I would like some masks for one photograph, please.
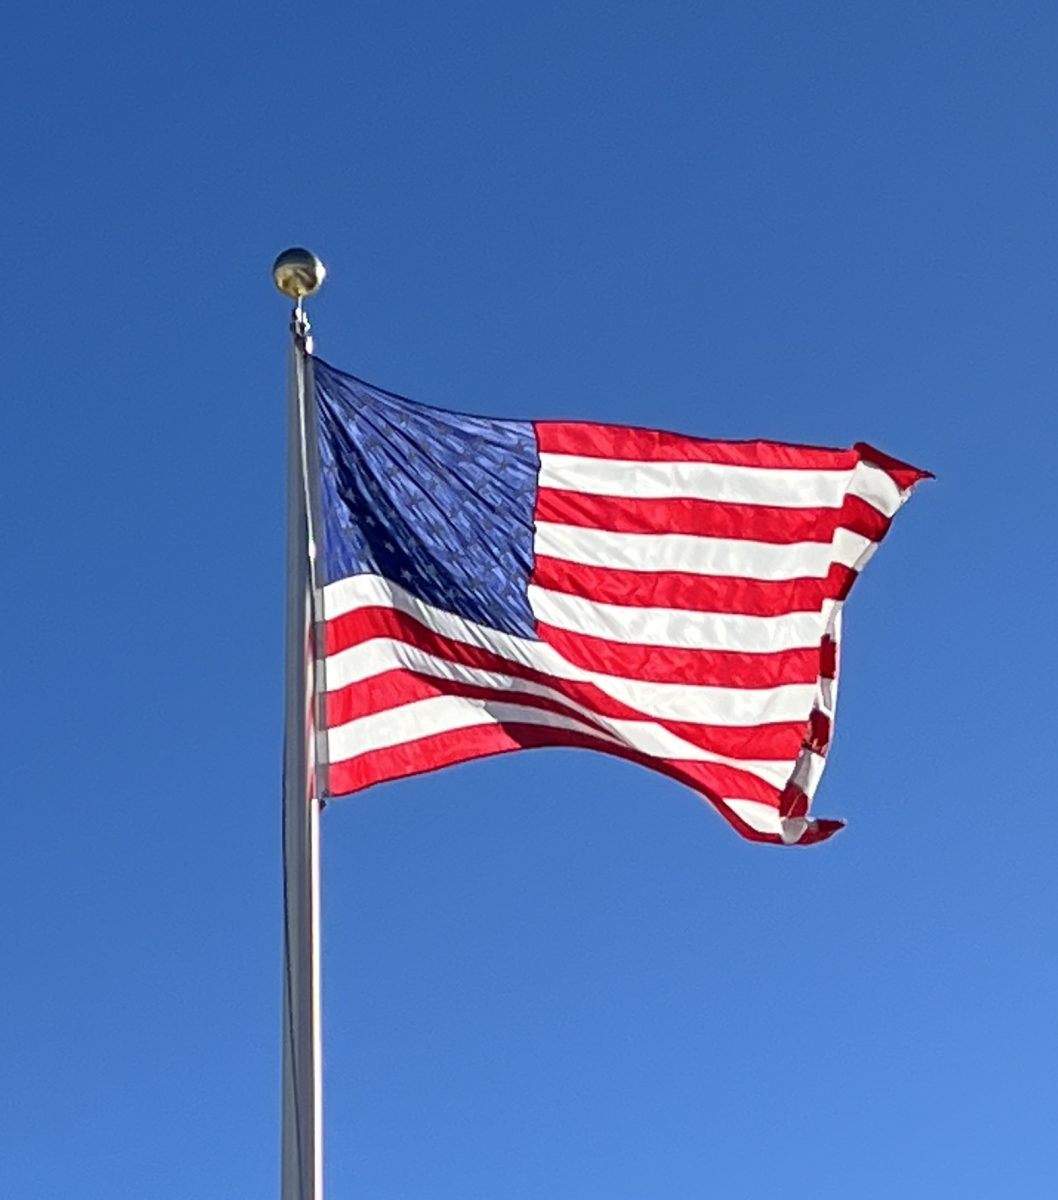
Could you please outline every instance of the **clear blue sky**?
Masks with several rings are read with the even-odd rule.
[[[312,309],[319,352],[339,366],[422,401],[490,414],[652,423],[699,434],[844,444],[861,438],[932,470],[850,600],[836,746],[815,807],[850,824],[824,847],[785,851],[747,845],[679,785],[615,760],[562,750],[511,755],[376,789],[330,807],[324,825],[327,1183],[333,1200],[684,1200],[735,1198],[1045,1197],[1052,1194],[1058,992],[1054,831],[1054,446],[1058,392],[1058,16],[1048,3],[739,3],[76,5],[18,5],[5,22],[3,154],[4,512],[3,801],[0,811],[0,1195],[38,1200],[216,1200],[277,1195],[278,1145],[284,308],[268,277],[274,253],[301,241],[325,257],[332,275]]]

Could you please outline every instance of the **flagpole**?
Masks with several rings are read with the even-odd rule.
[[[295,302],[291,323],[287,410],[286,632],[282,823],[283,861],[283,934],[281,1200],[322,1200],[322,1104],[319,924],[319,820],[321,805],[317,783],[315,654],[314,637],[316,585],[312,487],[315,427],[309,420],[312,376],[311,341],[303,299],[317,290],[326,273],[321,262],[308,251],[296,248],[282,252],[272,266],[276,287]]]

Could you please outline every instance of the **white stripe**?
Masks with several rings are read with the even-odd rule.
[[[456,696],[440,696],[417,701],[356,719],[328,730],[329,760],[332,764],[345,761],[365,753],[395,746],[424,737],[472,727],[508,723],[527,723],[592,735],[613,742],[617,740],[573,718],[528,706],[499,701],[485,701]]]
[[[595,684],[609,696],[646,715],[660,719],[737,727],[773,722],[806,721],[815,700],[816,684],[791,684],[762,689],[742,689],[641,681],[587,670],[569,662],[548,644],[507,634],[468,621],[414,598],[400,587],[377,575],[355,575],[324,586],[323,611],[327,620],[364,607],[384,606],[409,614],[433,632],[450,639],[478,647],[551,676]],[[327,658],[326,671],[328,686],[340,687],[348,650]],[[355,670],[344,682],[356,682]]]
[[[646,718],[711,725],[753,725],[768,721],[806,720],[815,695],[813,684],[793,684],[764,689],[732,688],[637,681],[585,671],[561,658],[547,644],[539,643],[542,659],[546,658],[558,669],[545,672],[554,678],[595,685],[609,697],[643,714]],[[430,655],[398,639],[377,636],[331,655],[326,661],[326,684],[329,692],[365,681],[384,671],[405,667],[434,674],[426,660],[447,664],[448,660]]]
[[[675,534],[617,532],[537,520],[534,547],[536,554],[595,567],[651,573],[670,571],[774,581],[808,578],[825,578],[832,563],[854,566],[874,544],[870,539],[841,527],[835,531],[834,542],[769,543],[744,539]]]
[[[627,644],[646,645],[691,649],[764,653],[819,645],[826,625],[824,612],[794,612],[771,617],[609,604],[529,585],[529,599],[533,612],[540,621],[565,630]]]
[[[844,564],[852,568],[858,573],[863,570],[878,548],[878,543],[867,539],[862,539],[863,544],[857,548],[850,542],[846,544],[846,556],[840,559]],[[854,538],[859,535],[849,535]]]
[[[786,844],[798,843],[807,830],[809,822],[804,818],[782,818],[777,809],[760,801],[743,799],[725,799],[721,803],[728,805],[734,813],[753,829],[762,833],[777,836]]]
[[[591,733],[605,741],[609,739],[571,719],[531,707],[505,703],[476,701],[461,697],[443,696],[415,702],[358,719],[326,731],[330,763],[347,762],[368,753],[405,744],[416,739],[476,727],[517,723]],[[796,837],[789,837],[776,808],[757,800],[717,797],[716,802],[729,808],[754,830],[793,841]]]
[[[910,495],[910,489],[902,492],[893,479],[881,468],[870,463],[860,461],[857,466],[849,490],[849,494],[858,496],[888,517],[892,517]]]
[[[499,672],[466,666],[438,657],[406,643],[387,638],[377,638],[350,648],[328,659],[328,689],[333,690],[353,682],[362,683],[386,671],[401,668],[438,678],[507,692],[515,691],[550,699],[573,709],[601,732],[638,751],[656,757],[676,760],[719,763],[751,772],[773,787],[782,788],[790,776],[795,760],[754,760],[733,758],[697,746],[652,721],[602,716],[590,706],[567,697],[559,690],[538,682]]]
[[[831,562],[843,565],[858,570],[862,569],[878,547],[878,543],[865,536],[844,528],[837,528],[831,546]]]
[[[783,825],[777,808],[756,800],[733,798],[724,798],[723,802],[750,827],[759,832],[783,836]]]
[[[792,774],[788,776],[789,781],[801,789],[809,799],[813,797],[818,786],[826,764],[826,758],[810,750],[804,749],[797,761],[795,768]]]
[[[557,669],[546,671],[553,678],[593,684],[611,698],[651,719],[723,726],[751,726],[766,722],[807,720],[815,695],[813,684],[793,684],[763,689],[731,688],[648,682],[589,672],[565,661],[545,643],[539,643],[542,660],[546,659]],[[435,658],[400,640],[380,636],[335,653],[326,659],[326,679],[329,692],[359,683],[386,670],[406,668],[436,673],[416,663]],[[437,657],[437,663],[449,661]]]
[[[605,459],[543,452],[540,456],[539,486],[602,495],[647,499],[692,498],[714,501],[796,508],[840,508],[847,493],[859,496],[890,517],[905,499],[892,479],[880,468],[861,462],[852,468],[840,470],[753,467],[705,463]]]
[[[782,818],[777,809],[760,801],[735,798],[724,798],[721,802],[725,804],[751,828],[762,833],[780,837],[785,844],[792,844],[798,842],[808,828],[808,821],[803,818]]]

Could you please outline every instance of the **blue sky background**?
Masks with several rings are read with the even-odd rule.
[[[624,763],[566,750],[508,756],[378,788],[328,808],[323,826],[328,1195],[386,1200],[694,1200],[699,1197],[1043,1197],[1053,1194],[1058,938],[1055,933],[1053,476],[1058,382],[1058,17],[1047,3],[363,3],[18,6],[4,27],[3,250],[3,803],[0,809],[0,1195],[38,1199],[214,1200],[277,1195],[278,1166],[284,305],[268,278],[275,252],[303,241],[332,271],[311,312],[323,357],[393,391],[478,413],[652,423],[703,435],[874,444],[937,472],[904,512],[849,603],[837,743],[815,807],[850,827],[822,848],[789,852],[744,844],[686,789]]]

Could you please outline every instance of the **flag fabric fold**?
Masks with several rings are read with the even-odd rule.
[[[842,823],[808,815],[832,736],[842,611],[849,590],[923,472],[866,446],[829,449],[762,441],[718,442],[652,430],[579,422],[501,420],[442,411],[392,395],[314,359],[319,521],[319,646],[327,796],[477,757],[541,745],[597,749],[659,771],[694,788],[743,836],[757,841],[808,844],[830,836]]]

